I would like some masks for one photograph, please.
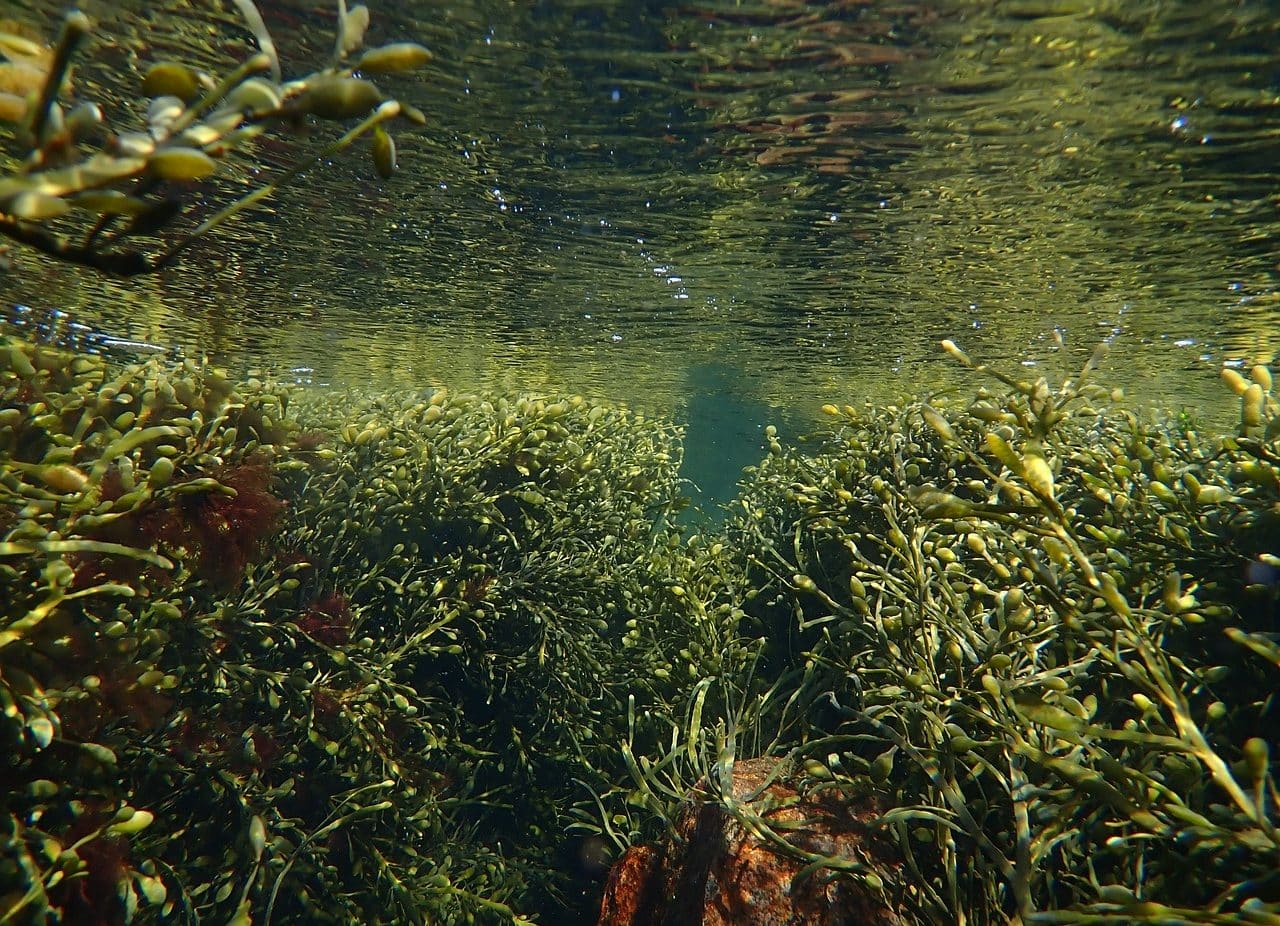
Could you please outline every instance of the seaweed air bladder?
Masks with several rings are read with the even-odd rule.
[[[125,129],[106,125],[101,107],[89,100],[62,104],[76,89],[68,78],[75,56],[98,39],[89,17],[76,9],[66,14],[52,48],[10,31],[0,31],[0,119],[14,123],[21,148],[14,169],[0,178],[0,234],[56,259],[123,277],[152,273],[167,267],[191,244],[293,180],[314,163],[371,134],[373,165],[378,176],[389,179],[397,165],[395,143],[386,126],[399,118],[423,126],[426,117],[413,105],[387,97],[370,76],[420,68],[432,58],[428,49],[413,42],[400,42],[361,51],[369,19],[368,7],[340,4],[333,53],[324,66],[302,77],[284,80],[274,42],[251,0],[235,0],[260,49],[220,77],[175,61],[154,61],[144,72],[139,109],[146,113],[144,126]],[[309,121],[355,124],[315,150],[298,143],[293,165],[223,206],[208,206],[210,186],[236,187],[232,156],[254,158],[254,141],[267,134],[292,136]]]

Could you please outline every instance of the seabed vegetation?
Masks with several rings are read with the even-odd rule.
[[[1280,845],[1275,778],[1280,481],[1280,413],[1267,369],[1225,374],[1242,402],[1237,433],[1209,437],[1184,418],[1147,422],[1078,376],[1056,389],[966,364],[998,381],[969,404],[827,409],[835,423],[821,448],[799,451],[771,438],[723,526],[686,536],[673,523],[683,500],[678,427],[578,397],[454,396],[446,391],[356,399],[255,379],[240,382],[197,362],[125,364],[9,337],[0,350],[0,540],[3,823],[0,922],[527,922],[589,909],[598,877],[583,874],[578,855],[658,835],[696,783],[786,851],[758,805],[724,796],[737,758],[777,756],[778,775],[852,801],[875,800],[895,862],[810,857],[810,877],[862,879],[915,923],[1275,922],[1280,915]]]
[[[826,409],[831,426],[818,442],[788,447],[771,430],[723,525],[682,528],[681,429],[673,423],[577,396],[319,393],[267,378],[238,379],[196,360],[129,362],[11,334],[0,348],[0,923],[527,923],[590,919],[603,856],[660,834],[686,800],[715,800],[782,852],[802,853],[806,877],[851,879],[884,896],[906,924],[1280,923],[1280,817],[1275,758],[1280,722],[1280,408],[1268,368],[1223,372],[1241,407],[1232,433],[1210,433],[1188,416],[1140,416],[1094,381],[1099,355],[1056,387],[987,368],[947,341],[942,347],[974,376],[974,399]],[[407,43],[357,53],[368,12],[341,5],[333,60],[313,76],[281,84],[266,33],[249,2],[239,3],[263,50],[221,81],[169,62],[147,72],[147,131],[112,135],[85,155],[102,120],[92,103],[63,114],[56,101],[88,22],[72,12],[52,50],[5,32],[9,85],[0,107],[28,133],[27,153],[0,183],[0,232],[56,258],[123,275],[160,269],[192,241],[297,175],[293,170],[184,227],[187,187],[261,132],[306,116],[359,121],[326,151],[371,133],[376,168],[395,166],[386,120],[414,113],[356,73],[418,66],[427,52]],[[734,762],[763,756],[800,789],[871,807],[886,851],[852,859],[814,855],[771,826],[763,802],[734,795]]]

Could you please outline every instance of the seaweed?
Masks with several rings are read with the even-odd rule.
[[[261,49],[220,78],[176,61],[152,62],[143,78],[138,109],[146,113],[146,126],[133,130],[108,128],[99,105],[83,99],[64,112],[60,99],[71,85],[68,78],[74,56],[97,36],[90,19],[78,9],[67,12],[53,48],[0,28],[0,106],[0,118],[15,122],[25,146],[13,171],[0,177],[0,234],[59,260],[120,276],[154,273],[170,265],[190,244],[299,177],[312,164],[371,134],[373,163],[380,177],[389,177],[396,168],[395,145],[385,126],[401,116],[420,126],[426,119],[413,105],[388,98],[370,78],[375,75],[418,68],[431,58],[424,46],[405,42],[360,51],[369,18],[366,6],[348,7],[340,0],[335,48],[330,60],[310,75],[283,81],[274,44],[252,0],[235,0]],[[231,177],[236,156],[254,157],[255,141],[270,132],[294,134],[310,120],[358,123],[318,150],[303,154],[271,180],[219,207],[211,194],[218,173]]]
[[[103,922],[560,922],[590,916],[603,856],[662,833],[691,804],[732,818],[816,877],[856,881],[856,896],[882,898],[904,923],[1244,922],[1278,913],[1275,589],[1280,413],[1266,368],[1226,380],[1242,403],[1233,433],[1207,434],[1183,417],[1151,422],[1112,402],[1091,364],[1056,387],[987,369],[948,344],[951,355],[997,385],[964,404],[914,400],[900,406],[828,407],[830,431],[800,452],[768,430],[764,458],[747,472],[724,526],[684,535],[672,524],[681,504],[679,428],[582,397],[430,395],[351,398],[256,379],[237,384],[209,365],[157,361],[123,366],[13,339],[0,343],[0,704],[0,918],[37,924],[93,915]],[[864,859],[838,859],[773,823],[766,794],[733,789],[735,767],[759,757],[790,793],[855,810],[878,847]],[[299,452],[306,433],[331,435]]]

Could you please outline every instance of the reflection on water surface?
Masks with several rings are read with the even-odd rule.
[[[795,408],[938,385],[949,372],[935,342],[952,336],[981,357],[1049,361],[1058,328],[1076,365],[1098,339],[1113,340],[1111,378],[1159,399],[1214,394],[1214,368],[1227,361],[1272,359],[1276,326],[1274,173],[1278,86],[1270,56],[1277,26],[1264,3],[1088,4],[736,3],[702,0],[681,4],[384,4],[374,9],[372,43],[410,36],[432,47],[436,58],[424,73],[386,84],[430,114],[426,129],[399,132],[401,173],[384,183],[357,153],[317,164],[299,183],[156,278],[121,284],[20,254],[0,285],[5,303],[62,309],[109,335],[213,354],[234,365],[306,370],[317,383],[508,385],[573,389],[665,408],[680,404],[706,363],[730,364],[744,398]],[[123,107],[140,65],[171,56],[223,71],[252,41],[229,7],[88,3],[99,31],[76,75],[80,86]],[[333,11],[292,0],[262,5],[290,73],[309,70],[331,43]],[[43,1],[16,13],[51,30],[59,10]]]

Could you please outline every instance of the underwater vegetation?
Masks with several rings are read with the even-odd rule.
[[[4,811],[0,844],[0,920],[7,922],[509,922],[534,909],[563,909],[576,855],[564,832],[583,781],[603,791],[623,728],[626,693],[662,685],[616,658],[628,616],[648,608],[652,553],[672,535],[660,526],[678,504],[676,428],[579,399],[453,397],[442,391],[405,400],[316,397],[267,381],[233,384],[215,369],[195,364],[110,366],[102,359],[9,339],[0,349],[0,601],[0,725]]]
[[[414,106],[386,97],[370,77],[421,67],[431,56],[420,44],[403,42],[360,51],[369,20],[369,8],[340,0],[333,56],[321,69],[300,78],[284,80],[275,46],[252,0],[233,0],[258,41],[259,51],[219,78],[177,61],[154,61],[143,74],[138,111],[146,114],[143,128],[119,131],[108,126],[99,104],[83,99],[64,109],[61,98],[75,95],[71,72],[74,56],[95,34],[89,18],[77,9],[67,13],[52,48],[0,22],[0,123],[14,123],[20,151],[11,163],[0,162],[0,234],[58,259],[123,277],[151,273],[166,267],[195,240],[264,199],[315,162],[369,135],[375,171],[385,179],[396,169],[396,147],[385,125],[401,116],[420,126],[426,119]],[[253,158],[255,141],[267,133],[295,133],[310,120],[358,123],[318,150],[308,151],[271,180],[227,202],[210,195],[216,173],[231,181],[240,157]]]
[[[1280,618],[1274,574],[1280,494],[1280,418],[1268,369],[1223,374],[1242,402],[1238,433],[1209,437],[1185,420],[1150,422],[1114,404],[1088,379],[1095,361],[1056,390],[976,365],[949,341],[947,352],[1001,386],[956,409],[919,402],[892,408],[827,407],[837,425],[823,449],[803,453],[778,446],[746,479],[718,553],[735,582],[698,591],[704,613],[742,608],[722,632],[760,641],[750,672],[707,677],[689,652],[689,672],[701,678],[662,738],[629,743],[631,775],[602,805],[647,808],[666,821],[699,778],[740,821],[809,864],[814,877],[850,878],[883,895],[905,923],[1274,923],[1280,915],[1280,837],[1275,755],[1280,724]],[[727,790],[736,757],[759,757],[762,747],[813,793],[884,807],[876,827],[896,844],[895,860],[826,857],[800,849],[769,825],[767,801],[755,806]],[[728,685],[735,694],[713,710],[707,693]]]
[[[821,446],[798,452],[771,435],[722,528],[681,534],[680,429],[625,409],[567,397],[411,391],[396,397],[317,394],[259,378],[236,383],[208,364],[155,360],[127,365],[9,337],[0,346],[0,917],[5,923],[590,922],[601,876],[598,856],[659,834],[689,801],[713,801],[803,863],[803,877],[854,879],[909,923],[1269,922],[1280,914],[1276,780],[1280,415],[1267,369],[1225,375],[1242,402],[1239,429],[1211,437],[1186,419],[1148,420],[1112,402],[1086,371],[1055,390],[959,359],[996,383],[968,404],[827,408],[835,424]],[[837,858],[770,826],[759,797],[726,790],[737,761],[774,758],[776,778],[827,803],[855,805],[883,848],[865,859]]]

